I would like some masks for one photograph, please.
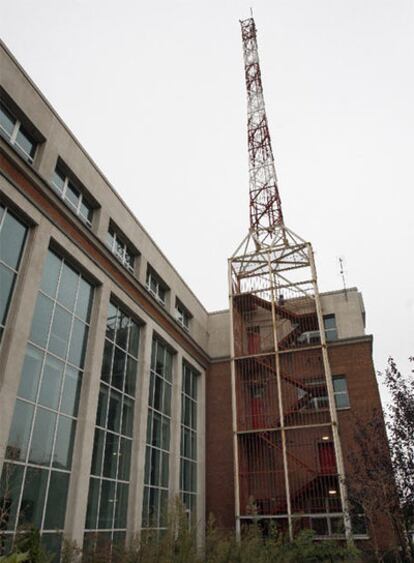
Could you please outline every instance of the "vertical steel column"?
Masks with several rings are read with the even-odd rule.
[[[277,286],[277,277],[272,269],[271,262],[271,254],[269,251],[268,256],[269,277],[271,294],[271,301],[273,333],[273,338],[275,350],[275,357],[276,377],[278,392],[278,403],[280,414],[280,420],[282,443],[282,449],[284,473],[286,494],[288,519],[289,534],[290,540],[293,540],[293,532],[291,508],[290,490],[286,443],[286,433],[285,428],[282,391],[280,369],[280,361],[277,331],[277,326],[275,306],[275,289]]]
[[[230,327],[230,354],[231,376],[232,415],[233,446],[234,464],[234,484],[235,506],[236,528],[236,536],[239,541],[240,538],[240,533],[241,529],[240,522],[240,517],[239,464],[238,442],[237,427],[237,411],[236,388],[235,360],[234,331],[233,304],[232,273],[232,265],[231,258],[228,262],[229,301]]]
[[[345,533],[348,544],[353,544],[351,521],[350,518],[347,494],[345,483],[345,477],[344,464],[339,434],[338,424],[338,420],[335,402],[332,378],[327,350],[325,331],[318,287],[316,269],[312,247],[310,243],[307,243],[307,248],[312,276],[312,281],[319,327],[321,346],[328,396],[334,446],[337,466],[340,493],[342,506],[344,514]]]

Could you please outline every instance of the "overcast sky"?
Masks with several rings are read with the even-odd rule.
[[[231,0],[188,1],[96,0],[1,0],[0,31],[4,41],[208,310],[227,308],[227,260],[248,230],[248,170],[246,136],[246,102],[239,20],[248,17],[251,2]],[[367,312],[367,332],[374,334],[374,356],[377,369],[383,369],[390,354],[408,372],[408,355],[414,355],[414,157],[414,0],[256,0],[253,5],[257,28],[266,102],[286,224],[314,245],[321,290],[341,289],[338,256],[344,258],[347,286],[357,286],[362,291]]]

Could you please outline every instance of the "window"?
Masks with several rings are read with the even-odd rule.
[[[138,364],[139,332],[139,325],[116,305],[110,302],[108,313],[106,334],[102,367],[100,391],[97,412],[86,522],[86,540],[98,533],[109,541],[122,541],[126,535],[129,485],[133,431],[133,418]]]
[[[150,268],[148,268],[147,273],[147,278],[146,283],[148,291],[163,305],[165,305],[167,289],[167,287],[158,275]]]
[[[20,153],[29,163],[33,162],[36,150],[36,143],[19,120],[6,107],[3,102],[0,102],[0,132],[7,140],[10,144],[17,148]]]
[[[177,300],[176,303],[176,319],[179,324],[186,330],[189,331],[191,316],[187,309],[183,306],[179,300]]]
[[[182,383],[181,404],[181,438],[180,461],[180,489],[182,501],[188,512],[192,525],[196,524],[197,477],[197,389],[199,373],[183,361],[182,373],[183,377]]]
[[[172,364],[172,352],[158,339],[154,337],[152,345],[147,430],[143,508],[142,517],[142,527],[158,530],[166,529],[167,523],[169,480],[169,460],[171,421]]]
[[[27,234],[27,227],[20,222],[6,207],[0,204],[0,343],[2,337],[17,275]]]
[[[135,253],[122,235],[111,225],[108,230],[107,237],[107,245],[111,251],[124,266],[132,273],[134,272],[134,263]]]
[[[52,181],[52,185],[55,190],[76,215],[78,215],[82,221],[91,227],[92,223],[93,209],[92,205],[88,202],[81,190],[76,187],[74,182],[68,175],[63,172],[62,168],[58,165],[55,170]]]
[[[0,498],[7,496],[8,509],[4,523],[5,533],[12,535],[23,525],[29,524],[39,529],[42,535],[42,540],[59,548],[63,532],[75,434],[89,327],[93,290],[91,285],[63,259],[49,251],[36,304],[9,435],[0,486]]]
[[[332,341],[337,340],[337,336],[336,319],[334,314],[330,314],[328,315],[324,315],[323,318],[325,333],[325,337],[328,342]]]
[[[307,385],[304,389],[298,389],[298,398],[301,404],[301,410],[311,411],[329,409],[329,403],[326,382],[324,379],[314,379],[310,380],[304,380],[303,383]],[[332,377],[333,383],[335,404],[337,409],[347,408],[350,406],[346,380],[346,377],[342,375]]]
[[[347,387],[346,377],[342,375],[338,376],[333,376],[333,382],[335,402],[337,409],[348,408],[350,405]]]

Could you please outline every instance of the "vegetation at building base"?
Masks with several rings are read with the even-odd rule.
[[[348,460],[352,469],[352,475],[348,482],[348,492],[351,503],[361,507],[369,524],[373,559],[378,562],[389,561],[400,561],[409,562],[414,561],[414,548],[410,534],[414,527],[414,378],[411,374],[404,377],[398,369],[393,359],[389,358],[384,374],[379,373],[389,393],[390,399],[385,416],[385,425],[382,411],[373,411],[362,418],[354,420],[354,447],[348,455]],[[382,549],[381,544],[383,539],[377,535],[378,521],[385,516],[391,524],[392,530],[398,540],[398,544]],[[388,448],[383,446],[385,434],[388,438]]]
[[[73,542],[65,542],[61,556],[61,563],[241,563],[290,563],[360,561],[359,552],[355,549],[350,549],[333,541],[314,542],[314,532],[307,530],[301,531],[292,542],[287,541],[285,536],[277,533],[276,529],[271,529],[265,539],[259,525],[252,525],[243,532],[240,542],[236,541],[234,532],[223,532],[215,526],[213,519],[210,520],[207,530],[205,548],[202,553],[197,545],[197,529],[189,527],[186,513],[180,508],[170,515],[169,526],[161,536],[149,533],[131,543],[128,549],[123,549],[108,542],[97,544],[94,550],[82,552]],[[22,559],[17,559],[23,554],[10,556],[0,560],[1,563],[16,563],[20,561],[26,561],[30,563],[48,563],[55,560],[43,551],[32,551],[24,553]],[[31,549],[31,543],[25,542],[23,547]],[[31,537],[35,550],[38,543]]]

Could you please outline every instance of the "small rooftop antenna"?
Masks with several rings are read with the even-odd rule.
[[[343,258],[341,257],[339,257],[340,274],[342,279],[344,288],[345,296],[346,300],[348,300],[347,288],[346,283],[344,268],[343,262]]]

